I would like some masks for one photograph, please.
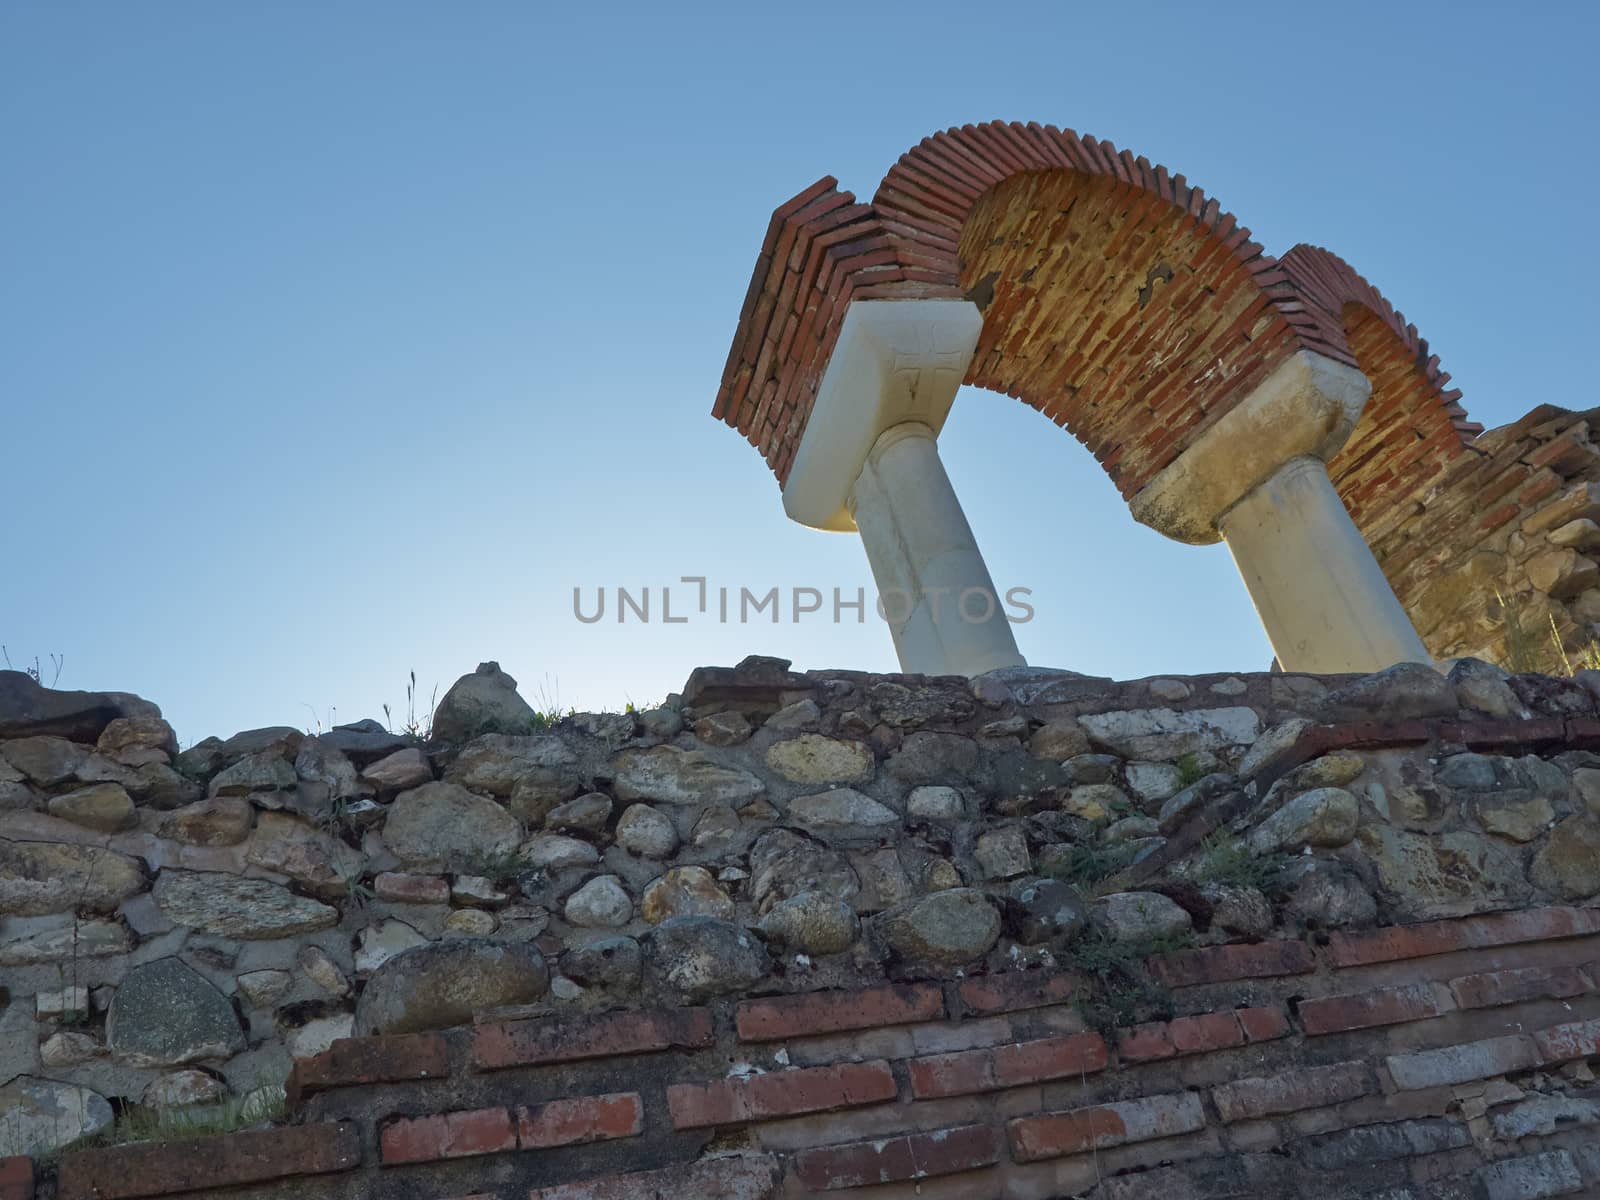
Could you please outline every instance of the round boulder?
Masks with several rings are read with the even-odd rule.
[[[693,1002],[749,989],[768,975],[771,965],[766,951],[749,931],[731,922],[708,916],[679,916],[662,921],[645,939],[646,984]]]
[[[416,947],[390,957],[370,978],[357,1003],[355,1032],[359,1036],[408,1033],[471,1024],[475,1013],[491,1008],[538,1001],[549,989],[549,971],[543,956],[535,946],[524,943],[497,943],[474,939],[461,939]]]
[[[760,922],[760,931],[769,943],[790,950],[812,955],[826,955],[844,952],[855,941],[858,928],[856,915],[849,905],[836,897],[816,892],[805,892],[774,905]]]
[[[136,1067],[161,1067],[182,1065],[205,1059],[226,1058],[244,1048],[245,1039],[233,1006],[212,983],[176,958],[165,958],[133,968],[115,992],[107,1019],[107,1042],[115,1059]]]
[[[874,925],[886,948],[902,960],[938,965],[959,966],[980,957],[993,947],[1001,932],[1001,916],[982,892],[969,888],[955,888],[934,893],[884,912],[874,919]]]
[[[457,784],[436,781],[400,794],[392,804],[382,833],[386,846],[410,868],[473,873],[473,868],[487,860],[507,857],[516,851],[522,836],[521,824],[497,802],[471,793]]]

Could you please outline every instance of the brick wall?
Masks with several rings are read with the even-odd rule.
[[[794,1197],[839,1192],[873,1197],[1228,1196],[1544,1197],[1600,1191],[1600,1097],[1590,1066],[1600,1052],[1600,909],[1545,908],[1316,937],[1263,955],[1260,945],[1217,945],[1146,964],[1169,987],[1173,1017],[1131,1026],[1088,1029],[1076,1002],[1083,982],[1069,970],[1041,969],[653,1009],[552,1017],[397,1037],[347,1040],[295,1066],[295,1126],[204,1141],[68,1153],[59,1164],[58,1200],[117,1200],[202,1193],[254,1200],[298,1194],[413,1200],[642,1200],[662,1196]],[[7,1200],[28,1197],[26,1159],[0,1164]]]

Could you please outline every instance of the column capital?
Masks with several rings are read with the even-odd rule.
[[[1134,496],[1129,505],[1134,519],[1180,542],[1209,545],[1223,539],[1219,525],[1224,514],[1293,459],[1310,456],[1325,462],[1347,441],[1370,393],[1370,383],[1358,369],[1304,349],[1285,360],[1248,397],[1217,420],[1187,450]]]
[[[951,299],[854,301],[847,310],[783,492],[784,510],[796,522],[824,530],[851,531],[857,527],[849,507],[850,494],[874,445],[888,428],[917,421],[937,436],[964,379],[982,327],[982,315],[971,301]]]

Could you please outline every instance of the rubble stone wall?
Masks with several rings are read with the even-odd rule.
[[[658,1196],[1078,1196],[1534,1197],[1600,1189],[1600,1097],[1590,1072],[1600,1034],[1600,728],[1594,679],[1512,675],[1470,660],[1445,675],[1411,664],[1372,676],[1224,675],[1117,682],[1025,667],[972,680],[793,671],[779,660],[751,659],[733,669],[701,669],[661,709],[544,721],[491,663],[450,689],[427,741],[365,722],[317,736],[279,727],[179,748],[155,707],[129,696],[47,692],[12,672],[0,682],[0,1200],[201,1195],[568,1200]],[[232,1131],[204,1141],[122,1140],[136,1124],[226,1112]]]

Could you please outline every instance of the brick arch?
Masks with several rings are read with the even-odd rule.
[[[900,158],[867,205],[826,176],[774,212],[739,320],[713,412],[755,446],[784,483],[850,300],[971,297],[985,310],[984,332],[966,382],[1019,397],[1083,440],[1127,497],[1134,494],[1277,364],[1300,348],[1352,362],[1343,336],[1333,338],[1298,299],[1288,277],[1236,219],[1184,178],[1098,139],[1038,124],[993,122],[935,133]]]
[[[1450,377],[1423,337],[1381,293],[1342,258],[1324,248],[1301,243],[1282,258],[1281,266],[1319,326],[1319,336],[1328,343],[1339,342],[1372,384],[1372,394],[1350,439],[1329,464],[1329,474],[1357,523],[1365,530],[1389,496],[1414,494],[1458,458],[1483,426],[1470,420],[1460,402],[1461,390],[1449,386]]]

